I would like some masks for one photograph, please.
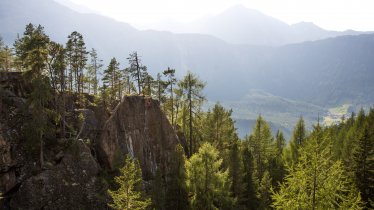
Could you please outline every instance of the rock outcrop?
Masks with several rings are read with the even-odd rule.
[[[138,159],[143,172],[143,177],[147,179],[156,172],[158,167],[165,168],[168,164],[170,155],[178,142],[178,138],[166,117],[159,107],[159,102],[148,97],[138,96],[129,96],[124,98],[120,104],[116,107],[112,115],[105,124],[97,143],[98,154],[98,158],[101,164],[110,169],[114,168],[123,161],[125,155],[129,155]]]
[[[159,106],[158,101],[142,96],[125,96],[108,118],[108,113],[95,106],[75,110],[72,114],[77,115],[82,114],[85,118],[85,122],[73,123],[74,129],[81,132],[79,136],[66,140],[50,137],[46,140],[44,158],[46,166],[40,167],[38,154],[33,154],[28,148],[26,139],[22,132],[25,103],[30,89],[20,73],[0,73],[0,191],[5,199],[0,200],[0,209],[107,209],[108,197],[107,193],[108,185],[106,174],[113,171],[118,167],[122,165],[125,155],[129,155],[139,160],[145,180],[150,180],[159,168],[163,171],[167,169],[171,154],[178,142],[178,138]]]
[[[29,178],[22,182],[18,190],[18,191],[10,201],[10,207],[13,209],[85,209],[106,209],[106,203],[100,200],[97,196],[101,191],[103,187],[98,176],[100,167],[92,156],[89,148],[81,141],[78,141],[74,143],[65,151],[64,156],[59,164],[52,166]]]

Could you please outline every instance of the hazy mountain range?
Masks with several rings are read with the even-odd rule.
[[[355,35],[365,33],[351,30],[344,31],[342,32],[325,30],[310,22],[302,22],[292,25],[283,22],[275,18],[265,15],[259,11],[247,8],[241,5],[237,5],[226,10],[218,15],[205,17],[195,21],[187,23],[175,22],[169,21],[151,25],[149,27],[160,30],[164,30],[179,33],[196,33],[213,35],[230,43],[239,44],[261,45],[276,46],[307,41],[311,41],[345,35]]]
[[[366,32],[356,32],[352,31],[340,32],[326,31],[310,23],[302,23],[290,26],[259,12],[241,7],[234,7],[221,14],[193,24],[195,29],[182,34],[152,30],[138,30],[126,23],[116,21],[110,18],[95,14],[80,13],[51,0],[0,0],[0,34],[8,45],[12,45],[18,34],[22,34],[27,23],[42,24],[47,34],[54,40],[65,43],[69,34],[75,30],[83,34],[88,48],[96,48],[106,64],[111,57],[116,57],[125,67],[128,54],[133,51],[138,51],[144,63],[152,74],[160,72],[169,66],[177,69],[178,76],[182,76],[188,69],[195,72],[208,84],[205,91],[210,101],[219,101],[223,104],[234,109],[234,117],[247,124],[258,114],[262,114],[280,128],[285,127],[290,130],[295,120],[303,114],[309,125],[317,119],[318,114],[326,115],[329,108],[349,104],[355,109],[362,106],[367,107],[374,103],[374,35]],[[352,36],[340,36],[350,34]]]

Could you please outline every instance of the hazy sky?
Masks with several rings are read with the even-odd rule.
[[[208,15],[216,14],[232,6],[241,4],[249,8],[256,9],[268,15],[272,16],[290,24],[296,23],[302,21],[312,22],[326,29],[335,30],[343,30],[347,29],[362,30],[374,30],[374,0],[69,0],[75,3],[79,4],[99,12],[104,15],[138,26],[142,26],[166,20],[181,21],[188,22],[199,18]]]

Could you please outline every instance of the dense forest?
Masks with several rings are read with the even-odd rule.
[[[340,123],[328,127],[321,125],[318,120],[311,130],[307,130],[302,116],[295,126],[290,141],[284,138],[282,131],[273,134],[267,121],[259,114],[252,132],[243,139],[239,138],[231,116],[232,112],[218,103],[207,110],[203,109],[205,99],[203,91],[206,84],[190,71],[182,78],[176,78],[175,69],[167,67],[157,75],[150,75],[137,52],[126,56],[128,63],[122,66],[115,57],[105,66],[95,49],[87,50],[83,36],[74,30],[67,38],[67,42],[63,45],[50,40],[43,27],[28,24],[23,35],[16,40],[13,47],[9,47],[0,42],[0,72],[21,72],[29,82],[31,91],[27,98],[28,120],[23,122],[23,135],[28,139],[30,151],[39,155],[40,168],[44,167],[44,154],[48,149],[45,140],[64,139],[79,141],[80,129],[73,125],[82,120],[83,115],[74,115],[76,109],[91,106],[102,107],[107,113],[111,113],[125,96],[140,95],[156,99],[172,126],[186,141],[181,141],[170,158],[172,164],[164,171],[156,171],[149,188],[145,188],[138,160],[130,156],[122,157],[124,164],[119,164],[112,176],[107,177],[110,187],[105,196],[111,197],[108,206],[114,209],[260,209],[370,209],[374,207],[374,119],[374,108],[366,113],[362,110],[348,118],[343,118]]]

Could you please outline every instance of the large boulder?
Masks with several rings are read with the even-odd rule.
[[[110,117],[105,124],[97,143],[98,157],[99,161],[108,169],[114,169],[122,164],[125,155],[129,155],[138,159],[143,172],[143,177],[146,179],[153,175],[159,167],[163,168],[167,167],[172,152],[178,142],[178,138],[167,118],[160,108],[158,101],[152,99],[148,97],[140,96],[126,96],[115,109]]]
[[[90,148],[85,145],[82,141],[75,141],[67,150],[59,164],[52,166],[38,174],[33,176],[22,182],[16,194],[11,200],[10,205],[11,209],[105,209],[106,205],[104,200],[102,201],[97,197],[104,187],[98,177],[100,167],[91,154]]]

